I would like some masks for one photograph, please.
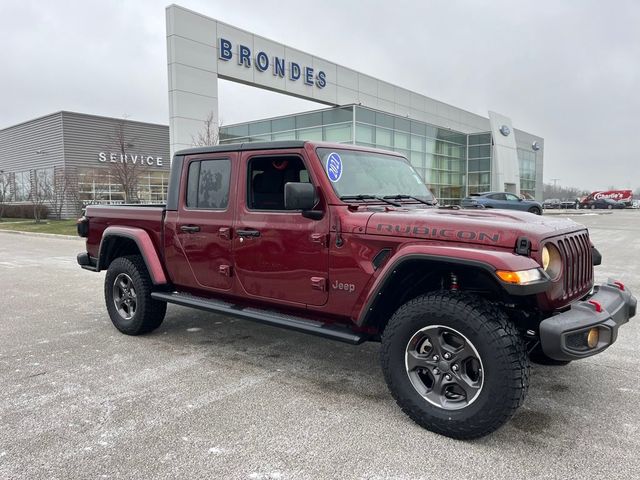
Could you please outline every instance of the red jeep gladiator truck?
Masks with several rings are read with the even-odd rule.
[[[146,334],[161,326],[168,303],[220,313],[355,344],[369,340],[381,342],[381,364],[389,389],[404,412],[422,427],[454,438],[467,439],[486,435],[505,423],[523,401],[529,385],[529,361],[560,365],[602,352],[616,340],[618,328],[636,314],[636,299],[622,283],[613,280],[594,286],[593,266],[601,261],[585,227],[566,219],[553,219],[524,212],[440,207],[406,158],[399,154],[355,146],[296,141],[211,146],[180,151],[173,158],[166,206],[89,206],[78,224],[78,233],[87,239],[85,252],[78,254],[78,263],[87,270],[106,271],[104,291],[107,310],[115,328],[128,335]]]

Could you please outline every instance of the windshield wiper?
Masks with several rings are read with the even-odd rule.
[[[347,195],[339,197],[342,200],[377,200],[398,207],[402,206],[399,203],[389,200],[385,197],[380,197],[372,195],[364,194],[360,194],[358,195]]]
[[[419,198],[414,196],[408,195],[398,194],[396,195],[389,195],[382,197],[385,199],[393,199],[398,200],[407,199],[411,199],[420,203],[432,206],[433,206],[437,203],[434,201],[430,202]]]

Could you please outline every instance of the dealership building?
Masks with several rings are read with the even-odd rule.
[[[217,125],[219,117],[218,80],[223,79],[316,102],[322,105],[318,110],[220,127],[220,143],[298,139],[354,144],[396,151],[405,155],[441,203],[457,203],[467,194],[493,190],[523,194],[542,199],[544,142],[541,137],[515,128],[509,116],[495,112],[481,116],[439,101],[175,5],[166,8],[169,115],[169,126],[69,112],[58,112],[0,130],[0,186],[8,185],[10,203],[30,203],[45,190],[51,204],[63,203],[63,217],[73,217],[83,205],[95,203],[165,202],[171,155],[180,149],[192,147],[209,122]],[[372,69],[383,76],[385,72],[373,65]]]
[[[72,218],[87,204],[115,204],[129,202],[160,203],[165,201],[170,167],[168,126],[71,112],[61,111],[25,122],[0,130],[0,187],[6,185],[8,204],[30,204],[36,201],[54,210],[60,209],[64,218]]]
[[[218,118],[218,78],[325,104],[326,109],[221,127],[220,138],[222,143],[292,139],[320,140],[365,145],[401,152],[408,158],[437,197],[445,203],[457,202],[468,193],[492,190],[542,197],[544,141],[539,136],[514,128],[512,120],[506,115],[494,112],[481,116],[387,82],[173,4],[167,8],[167,34],[171,152],[191,146],[190,140],[208,117]],[[383,76],[385,72],[373,65],[371,69]]]

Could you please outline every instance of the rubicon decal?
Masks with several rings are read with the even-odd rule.
[[[500,233],[490,233],[479,231],[456,230],[444,228],[405,225],[377,224],[377,231],[382,232],[386,232],[398,234],[445,239],[459,240],[464,241],[471,241],[475,240],[488,243],[498,243],[500,240]]]

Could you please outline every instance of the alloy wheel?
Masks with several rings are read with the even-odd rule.
[[[133,281],[129,275],[125,273],[119,273],[114,281],[113,288],[113,298],[114,304],[119,315],[126,320],[130,320],[135,314],[137,306],[137,299]]]
[[[447,410],[456,410],[467,407],[475,401],[481,392],[484,381],[484,373],[481,359],[475,346],[461,333],[449,327],[437,325],[422,328],[413,335],[406,346],[405,359],[405,367],[410,380],[416,391],[428,402],[440,408]]]

